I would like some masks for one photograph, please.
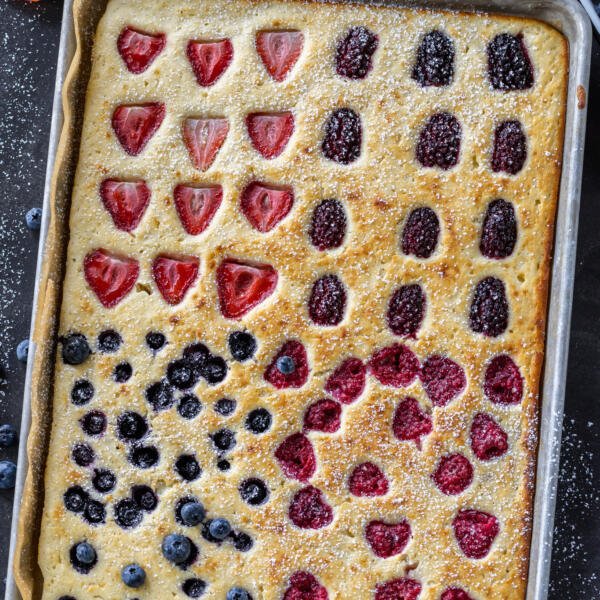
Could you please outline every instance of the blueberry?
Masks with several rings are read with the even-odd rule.
[[[61,338],[62,346],[62,358],[65,364],[76,365],[83,364],[91,354],[91,350],[86,338],[83,334],[73,333]]]
[[[252,478],[244,480],[240,485],[238,489],[243,500],[252,506],[257,506],[265,503],[268,499],[269,495],[269,491],[265,483],[261,480],[257,478]]]
[[[158,450],[155,446],[134,446],[130,452],[128,458],[133,465],[141,469],[147,469],[152,467],[158,463],[160,456]]]
[[[140,565],[136,564],[130,564],[122,568],[121,577],[124,584],[129,587],[133,588],[137,588],[141,587],[144,583],[146,578],[146,574],[144,570]]]
[[[227,365],[225,361],[222,357],[214,356],[210,356],[200,368],[200,374],[210,385],[214,385],[223,381],[227,374]]]
[[[184,581],[182,585],[182,590],[188,597],[193,598],[197,598],[201,597],[204,593],[207,586],[206,582],[201,579],[195,578],[189,578]]]
[[[0,427],[0,448],[7,448],[12,446],[16,444],[18,437],[17,430],[12,425],[8,424],[2,424]]]
[[[86,467],[90,465],[94,462],[95,458],[95,453],[92,447],[87,444],[83,443],[78,443],[73,446],[72,453],[72,459],[77,465],[82,467]]]
[[[68,488],[63,495],[63,499],[65,507],[68,511],[76,513],[81,513],[84,509],[89,496],[80,486],[73,486]]]
[[[80,424],[85,434],[92,436],[98,436],[104,433],[106,429],[107,423],[106,415],[100,411],[94,410],[85,414],[80,420]]]
[[[131,497],[141,510],[148,512],[154,511],[158,503],[158,498],[152,489],[148,485],[136,485],[131,488]]]
[[[97,562],[97,554],[92,545],[86,542],[79,542],[71,547],[70,552],[70,557],[73,567],[79,572],[84,574],[88,573],[94,567]]]
[[[184,357],[195,370],[200,370],[210,356],[210,352],[207,346],[199,342],[190,345],[185,348],[183,354]]]
[[[214,408],[215,412],[223,416],[228,416],[232,414],[235,410],[237,404],[235,400],[227,398],[222,398],[215,403]]]
[[[149,332],[146,336],[146,343],[150,349],[155,352],[163,348],[166,343],[166,338],[163,333],[157,332]]]
[[[206,512],[203,505],[199,502],[188,502],[181,507],[180,514],[183,523],[188,526],[193,526],[197,525],[203,521],[206,515]]]
[[[247,590],[238,587],[234,587],[228,591],[226,596],[226,600],[252,600],[252,597]]]
[[[97,344],[100,352],[105,353],[113,353],[117,351],[122,343],[122,338],[120,334],[114,330],[105,330],[99,334]]]
[[[233,535],[233,543],[235,549],[241,552],[247,552],[253,547],[254,543],[251,537],[247,534],[243,532],[239,532]]]
[[[100,524],[105,522],[106,513],[105,506],[101,502],[92,499],[88,499],[85,505],[83,513],[83,517],[85,521],[92,525]]]
[[[202,470],[194,455],[183,454],[175,461],[175,471],[186,481],[193,481],[199,478],[202,473]]]
[[[294,359],[290,356],[285,355],[278,358],[276,362],[276,366],[279,371],[284,375],[288,375],[294,372],[296,367]]]
[[[133,370],[131,364],[127,362],[123,362],[116,365],[113,372],[113,378],[115,382],[120,383],[125,383],[131,378]]]
[[[222,518],[218,518],[211,520],[208,524],[208,529],[210,534],[214,539],[219,540],[223,540],[230,534],[231,530],[231,525],[226,519]]]
[[[17,358],[20,362],[26,363],[28,358],[29,344],[29,340],[22,340],[17,346],[16,350],[16,354]]]
[[[197,383],[197,375],[189,362],[185,359],[180,359],[171,362],[167,368],[167,378],[170,384],[177,388],[177,389],[184,390],[188,389]]]
[[[186,496],[178,499],[174,509],[174,514],[176,522],[181,525],[185,525],[186,524],[183,519],[181,512],[183,508],[186,504],[195,503],[199,503],[198,499],[192,496]]]
[[[100,493],[107,493],[113,490],[116,484],[117,479],[115,474],[111,471],[107,469],[95,469],[93,478],[92,479],[92,484],[96,491]]]
[[[264,408],[257,408],[248,413],[245,422],[245,428],[255,434],[260,434],[266,432],[271,427],[272,421],[272,417],[269,411]]]
[[[28,210],[25,217],[27,228],[33,231],[37,231],[41,229],[42,213],[42,209],[38,207],[34,207]]]
[[[221,471],[229,471],[231,467],[231,464],[229,460],[228,460],[222,459],[224,460],[219,460],[217,463],[217,468]]]
[[[184,563],[189,559],[191,552],[191,544],[189,539],[179,534],[168,534],[163,540],[161,547],[164,557],[171,562],[178,564]]]
[[[145,392],[146,399],[156,412],[170,408],[174,402],[173,388],[165,380],[161,380],[150,385]]]
[[[126,411],[117,418],[117,433],[119,438],[125,441],[139,440],[145,436],[149,428],[145,419],[139,414],[133,411]]]
[[[138,505],[133,499],[125,498],[116,503],[114,509],[115,521],[122,529],[129,529],[138,526],[141,522],[144,515]]]
[[[210,436],[216,448],[220,451],[225,452],[231,449],[236,445],[235,434],[234,432],[228,429],[221,429],[214,433]]]
[[[68,595],[64,595],[60,597],[59,596],[58,600],[78,600],[72,596]]]
[[[253,357],[256,351],[257,343],[253,335],[247,332],[241,331],[233,331],[228,338],[228,343],[231,354],[234,359],[238,361],[243,362]]]
[[[74,385],[71,391],[71,400],[73,404],[77,406],[81,406],[87,404],[93,398],[94,392],[94,388],[93,384],[89,381],[84,379],[79,379]]]
[[[194,418],[201,412],[202,406],[199,400],[195,395],[191,394],[185,394],[180,400],[178,405],[177,410],[179,414],[182,418],[190,420]]]

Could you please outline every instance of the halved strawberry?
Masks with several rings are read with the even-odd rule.
[[[199,261],[196,257],[190,256],[178,256],[160,255],[153,262],[152,269],[153,277],[160,292],[168,304],[175,305],[180,303],[189,289],[195,281],[198,275],[199,267]]]
[[[250,139],[254,147],[264,158],[269,159],[275,158],[281,154],[287,145],[294,130],[294,115],[290,112],[283,112],[281,113],[259,113],[249,114],[246,119],[246,123]]]
[[[187,55],[199,85],[205,87],[212,86],[222,75],[232,62],[233,54],[233,45],[229,39],[214,41],[189,41],[187,47]]]
[[[257,50],[267,70],[273,79],[279,82],[283,81],[296,63],[302,51],[304,39],[303,33],[299,31],[262,31],[257,33],[256,44]]]
[[[244,190],[242,194],[240,203],[242,211],[252,226],[259,231],[264,233],[270,231],[283,219],[287,216],[291,209],[294,201],[294,194],[291,187],[277,187],[271,186],[255,181],[249,184]]]
[[[140,31],[130,27],[125,27],[119,36],[117,42],[117,48],[128,70],[135,74],[139,74],[145,71],[163,50],[166,43],[166,36],[162,33],[152,34]]]
[[[218,268],[216,278],[221,311],[226,318],[238,319],[269,297],[275,290],[278,279],[277,271],[271,265],[265,264],[245,262],[229,258],[224,260]]]
[[[104,307],[111,308],[115,306],[130,292],[138,278],[140,269],[138,262],[134,259],[115,254],[103,249],[95,249],[84,258],[84,273],[86,281]]]
[[[229,130],[229,124],[227,119],[223,118],[189,118],[184,121],[183,130],[183,138],[193,164],[198,170],[205,171],[211,166],[226,138]]]
[[[164,103],[148,103],[140,105],[122,105],[116,108],[112,117],[112,126],[119,141],[125,151],[132,156],[137,156],[143,150],[150,139],[156,132],[162,123],[166,112]]]
[[[100,189],[100,195],[103,203],[106,209],[110,214],[116,227],[124,231],[131,232],[137,227],[143,216],[150,200],[150,190],[145,181],[141,180],[131,181],[123,181],[115,179],[109,179],[102,182]]]
[[[213,186],[197,187],[181,184],[176,186],[174,193],[174,200],[176,209],[183,226],[187,233],[191,235],[197,235],[201,233],[209,226],[221,203],[223,198],[223,192],[222,187],[218,185]]]

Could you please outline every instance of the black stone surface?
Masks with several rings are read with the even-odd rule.
[[[0,383],[0,422],[10,422],[19,427],[25,367],[16,360],[15,349],[18,342],[28,336],[38,236],[25,228],[24,214],[31,206],[41,206],[42,200],[62,4],[59,0],[45,0],[35,3],[24,0],[1,0],[0,5],[0,364],[6,373],[6,381]],[[594,45],[578,254],[563,446],[550,593],[551,600],[600,599],[600,434],[600,288],[600,171],[598,164],[600,152],[597,142],[600,137],[600,53],[598,45]],[[0,491],[0,574],[5,572],[12,505],[12,492]],[[0,450],[0,460],[16,458],[16,449]],[[0,596],[5,592],[2,581]]]

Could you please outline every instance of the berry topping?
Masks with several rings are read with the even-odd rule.
[[[111,471],[107,469],[95,469],[94,474],[92,478],[92,484],[95,490],[101,493],[107,493],[113,490],[116,484],[117,480],[116,475]]]
[[[38,231],[41,229],[42,217],[42,209],[38,207],[33,207],[26,212],[25,219],[26,225],[29,230],[34,231]]]
[[[482,254],[488,258],[495,259],[504,259],[511,255],[514,249],[517,238],[517,223],[514,209],[512,204],[502,199],[496,199],[489,203],[483,222],[481,237],[479,248]]]
[[[372,521],[365,527],[365,537],[374,554],[381,558],[388,558],[401,553],[407,545],[411,536],[411,528],[407,520],[405,519],[397,523],[387,523],[383,521]]]
[[[491,415],[479,413],[475,415],[470,432],[470,441],[471,447],[474,453],[479,460],[486,461],[492,460],[505,454],[508,449],[508,438],[507,434]]]
[[[105,522],[106,512],[104,505],[100,502],[96,500],[88,499],[85,506],[83,513],[83,517],[85,521],[91,525],[95,525],[100,524]]]
[[[0,463],[0,489],[11,489],[15,487],[16,481],[16,476],[17,468],[15,464],[11,461],[6,460],[2,460]]]
[[[521,90],[532,88],[534,81],[533,68],[522,34],[514,35],[507,33],[503,33],[494,37],[488,45],[488,74],[492,88],[504,91]]]
[[[198,371],[201,371],[203,366],[205,366],[211,355],[210,351],[206,345],[197,341],[196,343],[191,344],[184,349],[183,355],[186,361],[190,364],[192,368]]]
[[[80,542],[73,545],[70,550],[70,560],[73,567],[76,571],[82,574],[88,574],[96,564],[98,559],[96,552],[92,545],[86,542]]]
[[[269,232],[279,224],[289,213],[292,207],[294,200],[294,194],[292,188],[288,187],[275,187],[254,181],[245,188],[242,194],[240,204],[243,213],[254,228],[263,233]]]
[[[83,334],[77,333],[73,333],[63,337],[58,341],[62,342],[62,358],[64,363],[70,365],[79,365],[85,362],[91,354],[91,350],[86,338]]]
[[[243,532],[239,532],[237,533],[232,533],[231,535],[235,549],[241,552],[247,552],[253,547],[254,543],[251,537],[247,534]]]
[[[161,33],[153,34],[142,32],[131,27],[125,27],[119,36],[117,42],[117,48],[128,70],[135,74],[139,74],[147,70],[151,64],[164,49],[166,42],[166,36]]]
[[[380,468],[372,462],[365,462],[355,467],[350,476],[348,482],[348,486],[351,494],[360,497],[372,497],[385,495],[389,489],[389,483],[386,477]]]
[[[278,277],[277,271],[269,264],[249,263],[233,259],[225,259],[217,269],[216,279],[221,311],[226,318],[239,319],[251,310],[264,301],[273,293],[277,285]]]
[[[265,483],[261,479],[255,478],[251,478],[242,481],[239,487],[239,492],[242,499],[251,506],[256,506],[264,504],[268,500],[269,494],[269,490]]]
[[[141,587],[144,583],[146,578],[146,574],[143,568],[137,564],[129,564],[121,569],[121,577],[124,584],[129,587],[133,588],[137,588]]]
[[[187,526],[194,526],[200,524],[205,519],[206,513],[204,506],[200,502],[194,501],[189,501],[181,506],[180,515],[183,524]]]
[[[190,539],[180,534],[168,534],[163,540],[161,547],[163,555],[167,560],[176,564],[183,564],[189,559],[192,552],[192,547]]]
[[[183,299],[187,292],[197,279],[199,268],[199,261],[196,257],[190,256],[183,256],[179,257],[163,255],[158,257],[153,261],[152,270],[153,276],[157,286],[161,294],[167,303],[174,305],[179,304]]]
[[[99,436],[105,432],[107,424],[107,419],[105,414],[98,410],[93,410],[85,414],[80,420],[80,424],[85,434],[92,436]]]
[[[489,363],[485,371],[484,391],[487,398],[493,403],[503,405],[513,405],[521,402],[523,394],[523,379],[518,367],[510,356],[503,354],[494,357]]]
[[[284,474],[289,478],[296,479],[303,482],[307,482],[315,472],[316,468],[316,456],[312,445],[307,436],[302,433],[296,433],[287,437],[278,447],[274,453]]]
[[[416,333],[420,329],[425,315],[426,303],[426,298],[422,288],[419,284],[406,285],[401,286],[395,290],[390,299],[387,312],[387,322],[389,327],[395,335],[416,338]]]
[[[416,81],[421,87],[432,86],[438,87],[450,85],[453,79],[454,73],[454,63],[455,51],[453,41],[444,33],[438,30],[434,30],[424,35],[420,44],[417,50],[416,62],[413,68],[412,75],[412,79]]]
[[[245,424],[246,429],[255,434],[261,434],[270,429],[272,422],[272,417],[269,411],[263,407],[251,410],[246,417]]]
[[[138,278],[140,269],[138,262],[134,259],[111,253],[103,249],[97,249],[86,256],[84,260],[84,271],[86,281],[104,307],[111,308],[117,305],[132,289]]]
[[[209,356],[200,368],[200,375],[206,380],[209,385],[215,385],[222,382],[226,377],[228,369],[226,362],[222,357],[216,356]]]
[[[103,204],[111,216],[116,227],[121,230],[129,232],[133,231],[139,224],[145,212],[150,200],[150,189],[144,181],[125,181],[109,179],[102,182],[100,189],[100,193]]]
[[[277,370],[284,375],[289,375],[295,371],[296,367],[294,359],[290,356],[282,356],[277,359],[276,366]]]
[[[309,372],[308,359],[305,348],[301,342],[295,340],[291,340],[284,343],[265,370],[264,379],[278,389],[291,388],[300,388],[306,383]],[[287,372],[287,368],[282,371],[279,367],[279,359],[283,357],[290,357],[294,364],[294,369]]]
[[[335,399],[344,404],[350,404],[360,397],[365,388],[366,376],[366,368],[360,359],[352,357],[347,359],[330,375],[325,384],[325,391],[334,397]]]
[[[328,526],[333,520],[333,508],[328,504],[320,490],[312,486],[308,486],[299,490],[294,496],[291,502],[288,513],[291,521],[298,527],[302,529],[319,529]]]
[[[420,377],[426,392],[433,405],[440,407],[445,406],[463,392],[466,387],[466,376],[462,367],[448,357],[437,355],[432,355],[426,359],[422,366]]]
[[[191,366],[186,359],[179,359],[171,362],[167,368],[167,379],[171,385],[180,390],[185,390],[196,384],[198,379],[198,374]]]
[[[222,202],[223,196],[223,191],[220,185],[198,187],[180,184],[175,187],[174,194],[174,199],[175,207],[181,222],[186,232],[191,235],[197,235],[205,231],[212,221]]]
[[[253,600],[252,597],[248,591],[242,588],[234,587],[227,591],[226,600]]]
[[[328,398],[324,398],[308,406],[304,418],[304,428],[307,430],[314,430],[329,433],[333,433],[339,430],[341,422],[341,413],[342,409],[340,404],[334,400]]]
[[[183,480],[189,482],[197,479],[202,475],[202,470],[195,456],[188,454],[183,454],[177,458],[174,467],[175,470]]]
[[[231,463],[230,461],[225,459],[220,459],[222,460],[217,461],[217,468],[221,471],[226,472],[224,471],[229,471],[231,467]]]
[[[454,453],[442,457],[437,466],[432,478],[440,491],[446,495],[454,495],[462,493],[472,483],[473,477],[473,467],[466,457],[458,453]]]
[[[458,163],[461,141],[461,135],[462,129],[460,123],[454,115],[445,112],[433,114],[420,132],[416,152],[417,159],[423,167],[436,167],[446,171]]]
[[[376,586],[374,600],[417,600],[421,594],[422,585],[418,581],[408,578],[397,578]]]
[[[354,80],[364,79],[372,67],[372,58],[378,47],[378,36],[363,26],[355,26],[348,31],[345,37],[339,40],[336,51],[336,73],[342,77]]]
[[[70,395],[72,403],[77,406],[81,406],[90,402],[94,395],[94,386],[90,381],[83,379],[76,381],[73,387]]]
[[[402,441],[414,441],[420,450],[421,444],[421,437],[429,434],[432,430],[432,421],[431,416],[422,410],[417,400],[410,397],[408,397],[399,403],[394,414],[392,427],[395,437]]]
[[[119,383],[123,383],[128,381],[131,377],[133,372],[132,367],[129,362],[124,362],[116,365],[113,372],[113,378],[115,382]]]
[[[87,444],[83,443],[78,443],[73,446],[71,455],[73,460],[77,465],[81,467],[85,467],[90,466],[94,462],[95,458],[95,453],[91,446]]]
[[[466,510],[460,510],[454,519],[452,524],[455,536],[459,546],[462,551],[468,558],[475,559],[479,559],[483,558],[488,554],[495,539],[499,532],[500,528],[498,521],[496,517],[487,513],[476,510],[468,509]]]
[[[72,486],[66,490],[63,496],[63,499],[65,507],[68,511],[76,513],[81,513],[84,509],[89,497],[87,493],[79,486]]]
[[[130,452],[128,458],[131,463],[138,468],[143,469],[147,469],[153,467],[158,463],[160,456],[156,446],[134,446]]]
[[[317,325],[324,326],[336,326],[343,320],[346,306],[347,296],[344,285],[337,275],[330,274],[322,277],[314,282],[308,304],[308,310],[310,319]]]
[[[257,342],[255,338],[251,333],[243,331],[233,331],[228,338],[228,343],[231,354],[234,360],[242,362],[246,361],[253,357],[257,348]]]
[[[333,199],[326,199],[316,206],[313,212],[309,233],[311,243],[320,251],[337,248],[341,246],[345,238],[347,225],[347,218],[343,205],[339,200]]]
[[[163,333],[157,332],[148,332],[145,338],[147,346],[153,351],[156,352],[160,350],[165,346],[166,342],[166,338]]]
[[[128,155],[137,156],[143,151],[149,141],[160,127],[164,119],[166,112],[164,104],[158,103],[149,103],[141,105],[123,105],[116,108],[112,117],[112,126],[119,142]]]
[[[439,220],[435,212],[430,207],[420,207],[413,210],[409,215],[406,221],[402,234],[402,240],[401,244],[402,252],[407,255],[412,255],[418,258],[425,259],[430,258],[437,246],[440,232],[440,225]]]
[[[183,129],[183,138],[191,160],[194,167],[202,171],[208,170],[213,163],[227,136],[229,131],[229,121],[225,118],[188,118],[184,120]]]
[[[117,331],[113,330],[105,330],[99,334],[97,342],[98,350],[103,353],[114,353],[118,350],[121,345],[123,341],[121,335]]]
[[[463,590],[459,588],[455,587],[451,587],[446,589],[441,595],[440,600],[473,600],[473,598]]]
[[[144,437],[148,431],[149,427],[145,419],[138,413],[131,411],[126,411],[117,418],[117,434],[119,438],[125,441],[137,441]]]
[[[499,279],[490,276],[479,281],[476,287],[471,304],[469,317],[470,321],[470,326],[473,331],[489,337],[496,337],[504,333],[508,325],[509,313],[509,307],[506,295],[504,283]]]
[[[505,121],[496,126],[494,137],[494,146],[492,156],[491,164],[493,172],[504,172],[515,176],[523,167],[527,157],[527,140],[525,134],[519,121]]]
[[[6,448],[14,446],[18,440],[18,436],[17,431],[12,425],[8,424],[2,424],[0,427],[0,448]]]
[[[223,416],[229,416],[233,414],[236,408],[237,404],[235,400],[227,398],[221,398],[215,403],[214,408],[215,412]]]
[[[187,45],[187,56],[195,75],[198,84],[203,87],[208,87],[213,85],[223,74],[230,65],[232,61],[234,52],[232,42],[228,39],[214,41],[189,41]]]
[[[194,598],[199,598],[206,592],[207,584],[204,580],[196,578],[188,578],[183,582],[182,586],[182,590],[187,597]]]
[[[357,160],[361,154],[362,136],[362,126],[360,117],[356,112],[348,108],[341,108],[333,111],[327,120],[324,129],[324,136],[322,144],[322,152],[326,158],[337,163],[346,165]]]
[[[126,529],[137,527],[142,522],[143,514],[137,503],[132,498],[125,498],[115,504],[114,509],[115,521],[121,528]]]
[[[256,45],[258,53],[267,71],[273,79],[279,82],[284,81],[296,63],[302,52],[304,40],[303,32],[297,31],[262,31],[257,33],[256,40]]]
[[[151,488],[146,485],[136,485],[131,488],[131,497],[141,510],[148,512],[150,512],[154,510],[158,504],[158,498]]]
[[[381,384],[396,387],[403,387],[407,386],[414,380],[418,373],[420,367],[418,358],[406,345],[395,344],[381,349],[373,354],[368,364],[369,370],[372,374]]]
[[[223,428],[210,435],[213,443],[216,449],[221,452],[226,452],[234,448],[236,444],[235,433],[231,429]]]
[[[181,417],[185,419],[190,420],[194,419],[199,414],[202,409],[202,404],[196,396],[192,394],[184,394],[179,401],[177,408],[178,413]]]
[[[295,126],[293,113],[289,112],[284,112],[280,113],[257,113],[249,114],[246,118],[246,123],[250,139],[254,148],[266,159],[272,159],[277,157],[283,152],[289,141],[294,131]]]
[[[232,529],[230,523],[226,519],[222,518],[216,518],[209,521],[208,525],[208,529],[210,534],[214,539],[219,540],[223,540],[231,533]]]
[[[302,571],[293,574],[290,578],[289,585],[284,594],[283,600],[328,600],[328,594],[326,588],[320,584],[316,578],[311,573]]]

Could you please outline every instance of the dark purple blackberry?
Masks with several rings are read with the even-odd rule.
[[[232,415],[235,411],[237,403],[234,399],[225,398],[221,398],[215,403],[214,408],[215,412],[223,416],[228,416]]]
[[[63,499],[65,507],[69,512],[79,513],[83,512],[87,501],[89,497],[88,493],[79,486],[72,486],[66,490],[63,496]]]
[[[420,45],[417,50],[416,62],[412,72],[412,79],[416,81],[421,87],[431,86],[435,86],[439,87],[448,85],[452,82],[454,73],[454,63],[455,51],[453,42],[445,33],[435,30],[424,35]]]
[[[74,385],[71,391],[71,395],[70,395],[72,403],[77,406],[82,406],[90,402],[94,395],[94,386],[90,381],[83,379],[79,379]]]
[[[216,449],[221,452],[226,452],[232,449],[236,444],[235,433],[229,429],[223,428],[210,435],[213,443]]]
[[[147,433],[149,428],[146,419],[138,413],[133,411],[126,411],[117,418],[117,434],[119,438],[127,442],[136,441],[142,439]]]
[[[178,404],[177,409],[178,412],[181,417],[188,420],[194,419],[200,413],[202,409],[202,405],[200,401],[194,394],[188,393],[181,397]]]
[[[206,380],[209,385],[215,385],[222,382],[226,377],[228,368],[224,358],[217,356],[210,356],[200,368],[200,375]]]
[[[166,338],[163,333],[157,332],[149,332],[146,336],[146,343],[149,348],[154,352],[156,352],[163,348],[167,342],[166,343]]]
[[[241,482],[239,486],[239,492],[242,499],[251,506],[258,506],[264,504],[269,499],[269,490],[265,482],[257,478],[250,478]]]
[[[517,238],[517,223],[514,209],[512,204],[502,199],[496,199],[489,203],[483,223],[482,228],[481,239],[479,248],[482,254],[488,258],[495,259],[502,259],[506,258],[512,254],[514,250]]]
[[[205,593],[207,586],[206,582],[204,580],[196,578],[189,578],[184,581],[182,585],[182,590],[187,597],[194,598],[199,598]]]
[[[344,285],[336,275],[330,274],[319,278],[313,285],[310,297],[308,303],[308,310],[310,319],[316,324],[322,326],[336,326],[343,320],[346,306],[347,297]]]
[[[435,212],[430,207],[420,207],[413,210],[409,215],[403,230],[401,247],[404,254],[413,256],[423,259],[430,258],[437,246],[440,232],[440,225],[439,220]]]
[[[522,34],[515,35],[507,33],[503,33],[494,37],[488,45],[488,73],[491,85],[495,89],[505,91],[522,90],[532,88],[534,81],[533,67]]]
[[[509,313],[509,305],[506,297],[505,286],[501,280],[494,277],[486,277],[477,284],[473,297],[470,310],[470,326],[473,331],[489,337],[495,337],[501,335],[506,329],[508,325]]]
[[[231,535],[233,543],[235,549],[241,552],[247,552],[252,549],[254,543],[252,538],[247,534],[243,532],[239,532],[233,533]]]
[[[94,474],[92,478],[92,484],[95,490],[102,494],[107,493],[111,491],[115,488],[117,480],[116,475],[111,471],[107,469],[95,469]]]
[[[345,37],[339,40],[336,52],[336,73],[342,77],[354,80],[364,79],[372,67],[372,58],[378,47],[378,36],[363,26],[355,26],[348,31]]]
[[[115,521],[122,529],[130,529],[138,526],[142,522],[143,514],[137,503],[132,498],[125,498],[116,503],[114,507],[114,513]]]
[[[107,419],[105,414],[98,410],[92,410],[85,414],[80,420],[81,427],[84,433],[90,436],[100,436],[105,432],[107,425]]]
[[[175,470],[182,478],[184,480],[189,482],[197,479],[202,475],[202,470],[195,456],[190,454],[183,454],[178,457],[174,466]]]
[[[387,312],[387,324],[395,335],[402,336],[416,337],[417,332],[421,326],[425,315],[426,303],[426,298],[421,286],[416,284],[402,286],[396,289],[390,299]]]
[[[187,359],[181,359],[170,362],[167,368],[167,378],[170,384],[176,388],[182,390],[188,389],[197,383],[199,375],[198,371],[194,369]]]
[[[255,434],[261,434],[267,431],[271,427],[272,421],[272,415],[266,408],[257,408],[249,412],[246,418],[245,423],[246,429]]]
[[[71,564],[76,571],[82,574],[88,574],[97,563],[97,554],[94,548],[88,542],[80,542],[75,544],[70,548],[69,555]]]
[[[491,163],[493,172],[504,172],[515,176],[523,167],[527,158],[527,141],[526,136],[519,121],[514,120],[501,122],[496,128],[494,138],[494,145]]]
[[[140,509],[146,512],[151,512],[158,506],[158,497],[150,487],[146,485],[140,484],[141,485],[136,485],[131,488],[131,496],[133,500]]]
[[[317,205],[313,212],[309,233],[310,241],[319,251],[323,251],[340,247],[344,240],[346,234],[347,222],[346,214],[342,203],[336,199],[326,199]]]
[[[139,446],[135,445],[130,451],[128,458],[131,463],[138,468],[143,469],[147,469],[153,467],[158,463],[160,456],[158,450],[155,446]]]
[[[113,380],[118,383],[125,383],[131,378],[133,371],[131,364],[127,362],[123,362],[116,365],[113,371]]]
[[[97,346],[99,351],[103,353],[113,353],[118,350],[122,343],[122,338],[119,333],[114,330],[105,330],[99,334],[97,342]]]
[[[92,447],[87,444],[83,443],[78,443],[73,446],[72,453],[72,459],[77,465],[82,467],[86,467],[90,465],[94,462],[95,458],[95,453]]]
[[[59,340],[62,344],[62,358],[64,363],[71,365],[79,365],[86,361],[91,354],[91,350],[86,338],[83,334],[77,333],[73,333],[60,338]]]
[[[175,400],[174,398],[173,389],[165,379],[152,384],[146,389],[145,394],[146,399],[156,413],[157,412],[169,409],[173,404]]]
[[[460,124],[456,117],[446,112],[434,114],[430,117],[420,133],[415,156],[422,166],[429,168],[436,167],[446,171],[455,166],[458,162],[460,150],[462,129]]]
[[[251,333],[244,331],[233,331],[228,338],[228,343],[231,354],[234,359],[241,362],[248,360],[254,356],[257,348],[257,342],[255,337]]]
[[[351,163],[357,160],[361,154],[362,136],[362,126],[360,117],[354,110],[347,108],[341,108],[333,111],[326,121],[324,131],[324,136],[322,144],[322,152],[326,158],[335,162],[346,165]]]
[[[96,500],[88,499],[85,506],[83,513],[83,517],[85,521],[92,525],[101,524],[105,522],[106,514],[106,510],[104,504]]]

